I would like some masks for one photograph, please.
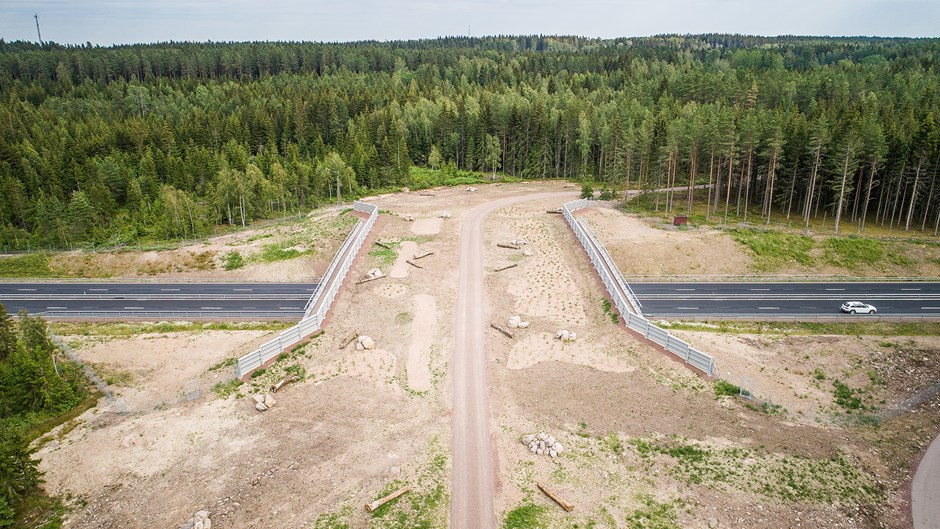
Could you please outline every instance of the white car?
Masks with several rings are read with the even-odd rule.
[[[877,313],[877,309],[874,306],[860,302],[855,301],[852,301],[841,304],[841,311],[843,312],[853,314],[873,314]]]

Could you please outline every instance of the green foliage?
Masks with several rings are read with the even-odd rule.
[[[11,525],[45,497],[38,488],[40,476],[29,442],[57,423],[55,419],[83,401],[89,393],[78,366],[62,357],[50,338],[44,321],[21,312],[17,322],[12,321],[0,304],[0,393],[3,397],[3,404],[0,408],[0,527]],[[53,512],[50,518],[51,523],[58,523],[59,515]]]
[[[484,184],[488,181],[477,173],[454,168],[436,169],[413,167],[411,170],[411,188],[417,190],[443,186],[460,186]]]
[[[590,182],[585,181],[582,185],[581,189],[580,198],[585,199],[594,199],[594,190]]]
[[[309,252],[303,251],[294,248],[290,241],[287,242],[267,244],[263,246],[262,251],[256,258],[262,262],[268,263],[292,259]]]
[[[668,502],[657,502],[651,495],[641,495],[637,497],[643,506],[629,514],[625,520],[627,529],[679,529],[678,518],[676,507],[681,507],[682,501]]]
[[[854,390],[839,380],[833,380],[834,392],[834,396],[837,404],[850,413],[857,410],[863,409],[862,399],[857,396],[857,390]]]
[[[0,257],[0,277],[11,278],[35,278],[56,277],[56,275],[49,267],[49,257],[47,254],[38,253],[19,256]]]
[[[507,512],[503,527],[505,529],[537,529],[546,527],[547,513],[547,507],[527,502]]]
[[[610,300],[605,298],[603,301],[603,307],[604,313],[610,317],[612,323],[617,324],[619,323],[619,317],[616,311],[612,309],[612,306]]]
[[[388,266],[394,263],[397,258],[398,254],[394,249],[382,247],[376,244],[368,254],[378,260],[381,266]]]
[[[755,259],[754,268],[766,271],[773,271],[788,262],[795,262],[806,266],[813,265],[813,259],[810,253],[815,244],[811,237],[773,230],[763,230],[744,228],[728,230],[733,239],[737,242],[748,247]]]
[[[233,251],[226,254],[223,266],[226,271],[229,271],[239,269],[243,267],[245,263],[243,258],[240,252],[236,251]]]
[[[741,394],[741,388],[738,386],[724,380],[718,380],[714,382],[713,387],[716,397],[723,396],[737,396]]]
[[[212,388],[212,389],[220,399],[225,399],[237,393],[239,388],[243,383],[241,379],[237,378],[216,383]]]

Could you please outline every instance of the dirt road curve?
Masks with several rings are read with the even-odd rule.
[[[574,199],[573,193],[539,193],[501,199],[477,207],[469,212],[463,222],[460,239],[460,277],[456,311],[455,334],[455,348],[452,360],[453,394],[453,478],[451,494],[451,527],[455,529],[491,529],[495,528],[493,454],[488,423],[489,413],[486,379],[486,357],[484,349],[484,282],[482,236],[483,221],[490,212],[519,202],[553,197]]]
[[[912,484],[912,505],[914,529],[940,529],[940,436],[932,442],[917,469]]]

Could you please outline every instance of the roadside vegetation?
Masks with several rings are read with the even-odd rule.
[[[0,527],[44,528],[49,529],[60,527],[64,508],[58,499],[47,496],[39,487],[41,476],[30,443],[57,426],[73,419],[77,414],[94,405],[96,398],[89,390],[79,367],[62,355],[48,335],[46,324],[43,320],[21,314],[15,323],[0,305],[0,393],[3,397],[4,405],[0,410]]]

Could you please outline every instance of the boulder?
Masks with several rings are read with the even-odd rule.
[[[361,342],[357,342],[355,347],[357,351],[361,351],[365,349],[364,348]]]
[[[543,455],[544,451],[542,448],[538,448],[536,451],[536,454],[539,455]]]
[[[555,449],[550,449],[549,452],[549,454],[551,458],[555,458],[558,456],[557,451],[553,450]]]
[[[550,446],[554,445],[556,441],[554,437],[550,435],[547,435],[545,440],[546,446]]]
[[[544,441],[547,437],[547,434],[544,432],[540,432],[537,436],[540,441]]]
[[[561,454],[564,450],[564,448],[562,444],[558,442],[557,442],[553,444],[552,449],[559,454]]]
[[[534,253],[530,250],[527,249],[523,251],[523,255],[526,256],[532,256],[533,254]]]
[[[252,400],[253,399],[255,403],[263,403],[264,401],[264,396],[260,394],[257,394],[252,396]]]
[[[276,404],[276,400],[274,399],[273,395],[267,394],[264,398],[263,404],[268,408],[272,408]]]
[[[518,328],[528,328],[530,324],[529,322],[523,321],[521,323],[520,321],[517,325]]]
[[[535,439],[535,435],[531,434],[528,434],[523,437],[522,442],[524,444],[527,446]]]
[[[358,343],[361,344],[362,348],[368,350],[374,349],[375,345],[374,341],[371,337],[365,336],[360,336],[358,339]]]
[[[258,411],[263,412],[269,409],[268,408],[263,402],[259,402],[255,404],[255,407]]]

